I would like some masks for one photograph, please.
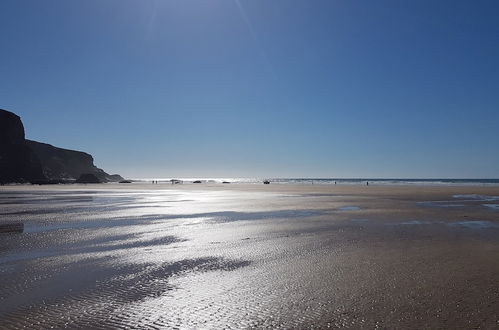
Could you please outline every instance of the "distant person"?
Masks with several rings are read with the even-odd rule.
[[[369,186],[369,182],[367,180],[366,185]]]

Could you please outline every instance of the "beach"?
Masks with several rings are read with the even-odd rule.
[[[274,184],[131,184],[28,186],[0,186],[0,225],[13,222],[25,224],[23,233],[0,233],[0,329],[88,328],[99,329],[132,328],[230,329],[251,328],[446,329],[498,328],[499,321],[499,187],[490,186],[350,185]]]

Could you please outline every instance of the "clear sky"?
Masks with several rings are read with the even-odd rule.
[[[110,172],[130,177],[232,177],[452,177],[456,178],[499,177],[499,1],[446,1],[260,0],[76,0],[1,0],[0,7],[0,108],[8,109],[22,116],[29,138],[91,153],[99,166]]]

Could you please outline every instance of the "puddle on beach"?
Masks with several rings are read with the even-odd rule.
[[[470,229],[482,229],[499,228],[499,224],[490,221],[480,220],[457,221],[455,222],[436,221],[416,220],[411,220],[409,221],[405,221],[393,224],[387,224],[390,225],[413,226],[430,225],[442,225],[450,227],[458,228],[458,227]]]
[[[459,195],[453,195],[454,200],[427,201],[417,202],[417,204],[421,206],[443,208],[454,208],[477,207],[481,207],[479,206],[487,207],[494,210],[499,209],[499,204],[491,204],[487,203],[482,205],[483,202],[493,202],[499,200],[499,196],[495,196],[472,194],[461,194]]]
[[[368,219],[351,219],[350,221],[357,224],[365,224],[370,222],[370,220]]]
[[[425,201],[423,202],[418,202],[417,204],[419,205],[431,207],[451,208],[456,207],[466,207],[467,205],[460,202],[452,201]]]
[[[480,195],[478,194],[459,194],[457,195],[453,195],[453,198],[462,200],[473,201],[497,201],[499,200],[499,196]]]
[[[482,229],[499,228],[499,224],[489,221],[484,221],[476,220],[474,221],[461,221],[457,222],[449,223],[446,225],[453,227],[461,227],[471,229]]]
[[[374,226],[378,225],[391,226],[443,226],[455,228],[476,229],[490,229],[499,228],[499,223],[494,222],[486,220],[475,220],[457,221],[451,222],[447,221],[425,220],[411,220],[396,222],[386,222],[374,221],[367,219],[350,219],[350,222],[357,224],[369,224]]]
[[[484,206],[494,210],[499,210],[499,204],[481,204]]]
[[[343,206],[345,207],[341,207],[336,210],[340,211],[356,211],[361,210],[361,208],[357,206]]]
[[[439,224],[439,222],[424,221],[418,220],[413,220],[409,221],[406,221],[398,223],[400,225],[419,225],[437,224]]]

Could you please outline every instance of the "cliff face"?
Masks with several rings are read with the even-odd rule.
[[[40,160],[42,165],[44,175],[51,180],[73,180],[77,179],[83,174],[93,174],[102,182],[115,181],[124,180],[120,176],[110,175],[101,169],[96,167],[93,162],[93,157],[89,154],[84,152],[71,150],[55,147],[51,145],[30,140],[26,140],[27,144],[33,151]]]
[[[44,180],[46,179],[42,171],[42,167],[40,161],[33,152],[29,146],[25,143],[25,136],[24,127],[21,121],[20,117],[11,112],[0,109],[0,183],[19,182],[28,182]]]
[[[25,139],[25,134],[23,125],[20,117],[11,112],[0,109],[0,183],[19,182],[44,182],[48,180],[63,181],[76,180],[83,174],[94,174],[101,182],[116,181],[124,180],[120,175],[110,175],[94,165],[92,156],[83,152],[59,148],[55,147],[51,145]]]

